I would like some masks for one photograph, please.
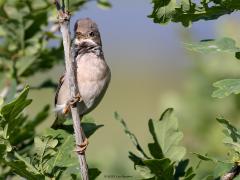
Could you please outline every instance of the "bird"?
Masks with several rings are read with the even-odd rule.
[[[111,72],[109,67],[106,61],[105,61],[100,33],[97,25],[92,19],[88,18],[84,18],[76,21],[74,28],[74,36],[71,47],[73,58],[76,64],[76,75],[77,85],[79,92],[78,96],[73,100],[70,99],[68,84],[65,74],[61,75],[55,97],[55,108],[57,116],[55,121],[51,127],[55,129],[63,123],[67,116],[69,116],[71,102],[72,103],[78,102],[79,108],[79,116],[81,117],[87,114],[97,107],[100,102],[105,94],[111,79]],[[81,151],[85,150],[86,141],[81,147]]]

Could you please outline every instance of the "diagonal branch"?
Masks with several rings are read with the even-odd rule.
[[[221,180],[232,180],[237,176],[240,174],[240,166],[236,163],[229,172],[228,172],[221,177]]]
[[[65,9],[65,5],[61,6],[59,2],[59,0],[55,0],[56,7],[58,11],[59,21],[63,39],[64,51],[65,57],[66,75],[66,79],[68,82],[70,99],[72,99],[78,95],[79,91],[77,86],[76,75],[75,77],[76,71],[76,64],[71,53],[70,34],[69,26],[70,18],[71,17],[69,12]],[[81,123],[79,115],[79,107],[77,106],[72,106],[71,109],[71,113],[73,121],[73,125],[75,136],[75,140],[78,145],[82,144],[84,140],[85,136],[85,135],[81,126]],[[88,174],[88,167],[86,162],[85,153],[81,154],[77,154],[79,159],[81,174],[82,180],[87,180],[89,179]]]

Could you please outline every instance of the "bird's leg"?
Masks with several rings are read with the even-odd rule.
[[[84,139],[83,143],[79,144],[76,144],[76,148],[75,151],[76,152],[79,154],[84,154],[89,143],[88,139],[85,135],[84,133],[81,134],[85,137],[83,137]],[[81,127],[81,132],[83,132],[83,130]]]
[[[77,95],[70,100],[69,103],[71,106],[75,107],[77,102],[79,102],[81,99],[80,93],[78,91]]]
[[[88,139],[86,138],[85,138],[82,144],[77,144],[76,147],[75,152],[77,152],[79,154],[84,154],[89,143]]]
[[[77,95],[68,101],[67,102],[63,110],[63,114],[65,114],[65,115],[69,113],[71,105],[73,107],[77,106],[76,105],[76,103],[80,101],[81,99],[80,93],[77,93]]]

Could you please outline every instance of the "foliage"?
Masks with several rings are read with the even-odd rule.
[[[57,16],[55,8],[51,1],[45,0],[40,2],[27,0],[20,1],[16,0],[6,1],[8,0],[2,0],[0,4],[0,47],[0,75],[1,79],[0,84],[0,88],[7,86],[14,86],[14,82],[18,85],[24,83],[24,80],[39,72],[45,71],[50,69],[55,65],[63,61],[63,48],[60,35],[55,35],[59,28],[56,18]],[[68,1],[69,9],[74,12],[84,5],[88,1],[84,0],[78,1]],[[56,85],[47,80],[39,85],[38,88],[55,87]],[[99,6],[107,8],[112,6],[107,0],[98,0],[97,2]],[[49,42],[54,42],[55,45],[49,45]]]
[[[177,22],[175,23],[181,22],[183,26],[187,26],[191,25],[192,22],[195,22],[201,20],[211,20],[216,19],[223,15],[232,13],[233,12],[240,9],[240,2],[237,0],[202,0],[198,1],[190,0],[179,0],[181,1],[173,0],[152,0],[153,6],[153,10],[150,16],[148,17],[152,18],[155,23],[159,23],[164,24],[170,22]]]
[[[51,30],[47,28],[49,23],[48,20],[49,11],[52,7],[49,1],[33,2],[25,0],[26,1],[3,1],[0,6],[1,12],[0,16],[2,25],[0,31],[0,35],[2,42],[0,48],[1,67],[0,68],[2,73],[9,77],[16,79],[17,83],[21,83],[24,77],[28,77],[40,71],[46,70],[53,67],[53,65],[57,63],[61,60],[63,56],[62,51],[62,47],[60,43],[58,47],[48,47],[48,41],[52,40],[56,40],[60,41],[59,37],[55,36]]]
[[[224,140],[223,138],[223,143],[229,148],[228,159],[224,160],[217,158],[210,157],[206,155],[203,155],[195,153],[199,159],[203,160],[204,161],[208,161],[212,162],[216,164],[216,166],[212,173],[213,174],[208,175],[208,178],[216,179],[222,176],[231,169],[233,165],[239,166],[240,152],[240,145],[239,147],[240,141],[240,131],[230,123],[230,122],[223,118],[217,118],[217,121],[224,127],[223,132],[225,136]]]
[[[73,150],[75,145],[71,120],[66,121],[65,129],[54,130],[47,127],[41,134],[36,134],[36,128],[47,118],[50,113],[50,105],[44,105],[41,111],[32,118],[29,117],[27,108],[31,104],[32,100],[27,98],[29,89],[55,88],[56,84],[50,79],[44,80],[34,87],[24,87],[25,81],[31,78],[37,73],[50,70],[58,63],[63,62],[63,50],[61,37],[56,34],[59,28],[57,21],[57,15],[53,2],[47,0],[39,1],[21,0],[23,1],[13,0],[1,0],[0,4],[0,87],[1,91],[0,102],[0,179],[9,179],[22,177],[26,179],[80,179],[79,163]],[[88,138],[103,125],[96,125],[93,119],[89,118],[85,118],[82,124]],[[81,0],[79,1],[67,1],[66,5],[72,11],[76,11],[89,1]],[[95,179],[101,172],[95,168],[89,168],[90,179]],[[96,0],[97,4],[104,8],[108,8],[112,5],[105,0]]]
[[[239,59],[239,54],[240,48],[236,47],[236,43],[233,39],[229,38],[221,38],[223,39],[211,40],[204,40],[198,43],[185,43],[185,47],[189,50],[198,52],[203,53],[217,52],[226,53],[235,53],[235,57]],[[212,95],[213,97],[222,98],[228,96],[233,93],[235,94],[239,94],[240,90],[240,80],[238,79],[223,79],[225,80],[221,80],[214,83],[213,84],[214,87],[218,88],[218,89],[214,91]]]
[[[240,79],[226,79],[218,81],[213,84],[214,88],[215,87],[220,89],[215,90],[212,95],[213,97],[222,98],[228,96],[233,93],[235,94],[239,94],[240,92]]]
[[[236,45],[235,39],[234,41],[232,38],[230,38],[224,37],[226,38],[218,39],[215,40],[211,39],[203,40],[197,43],[184,43],[185,47],[189,50],[199,52],[204,54],[206,53],[217,52],[232,53],[230,54],[235,53],[235,55],[238,59],[238,52],[240,51],[240,47],[239,49]]]
[[[210,20],[215,19],[225,14],[229,14],[236,10],[239,10],[240,6],[240,2],[233,0],[221,0],[217,1],[213,0],[207,0],[209,1],[202,0],[197,2],[195,1],[189,1],[181,0],[183,1],[168,0],[170,1],[153,0],[154,5],[152,14],[148,17],[153,18],[155,23],[180,22],[185,26],[189,26],[193,22],[200,20]],[[215,163],[216,167],[212,174],[205,178],[208,179],[218,179],[231,169],[232,166],[239,166],[239,133],[237,129],[226,120],[222,118],[217,119],[219,123],[223,124],[224,128],[225,128],[224,133],[226,137],[224,140],[224,143],[229,146],[230,150],[233,154],[228,154],[229,158],[226,160],[220,160],[217,158],[212,158],[206,155],[195,153],[201,160],[206,161],[211,161]],[[235,39],[228,38],[204,40],[198,43],[185,43],[185,47],[189,50],[199,52],[204,54],[212,52],[219,53],[228,53],[235,54],[236,59],[239,59],[239,49],[236,45]],[[215,82],[213,86],[219,89],[214,91],[212,95],[213,97],[222,98],[228,96],[233,93],[235,94],[239,94],[239,79],[226,79]]]
[[[183,133],[178,130],[178,121],[173,113],[173,109],[167,109],[162,115],[159,120],[154,120],[150,119],[148,123],[150,133],[151,133],[154,142],[148,144],[148,148],[151,155],[152,156],[148,156],[144,151],[134,134],[129,130],[124,120],[115,112],[115,119],[121,122],[124,128],[125,133],[129,136],[132,142],[135,146],[139,155],[134,154],[133,152],[129,152],[129,158],[133,161],[135,170],[145,179],[161,179],[166,180],[177,179],[181,178],[185,180],[189,180],[194,178],[195,174],[192,167],[188,167],[189,161],[188,159],[183,159],[186,153],[186,149],[182,146],[179,145],[179,143],[183,137]]]
[[[179,145],[179,141],[182,139],[183,135],[178,129],[178,122],[177,118],[173,115],[173,109],[167,109],[162,115],[159,120],[154,120],[150,119],[148,124],[149,126],[149,130],[153,138],[154,142],[148,144],[148,148],[151,155],[152,156],[148,156],[144,151],[134,134],[129,130],[124,120],[115,112],[115,119],[119,121],[123,125],[125,133],[129,136],[132,142],[136,148],[138,155],[134,154],[133,152],[129,152],[129,156],[130,160],[134,162],[134,169],[145,179],[164,179],[168,180],[175,179],[180,179],[189,180],[194,178],[200,163],[197,168],[189,167],[189,159],[183,159],[186,152],[185,148]],[[222,118],[217,118],[217,120],[224,128],[223,132],[225,136],[223,141],[229,148],[228,159],[223,160],[218,158],[214,158],[207,155],[203,155],[198,153],[193,153],[202,161],[208,161],[216,164],[214,169],[211,174],[207,175],[204,179],[218,179],[231,169],[232,165],[239,164],[240,152],[240,131],[236,128],[228,121]]]
[[[45,0],[40,2],[36,2],[28,0],[19,1],[15,0],[1,0],[0,5],[0,87],[5,92],[0,102],[0,179],[18,178],[20,176],[27,179],[79,179],[78,161],[74,152],[74,140],[71,120],[66,121],[62,129],[54,130],[47,127],[44,132],[37,134],[36,129],[49,115],[49,105],[44,106],[40,112],[31,119],[27,114],[27,108],[33,101],[27,98],[29,87],[22,88],[26,78],[30,78],[37,73],[49,70],[63,59],[61,38],[55,33],[59,28],[55,21],[56,13],[50,1]],[[143,149],[135,135],[129,130],[124,120],[116,112],[115,117],[123,125],[125,133],[129,136],[136,149],[137,153],[129,152],[129,158],[134,164],[134,169],[145,179],[180,179],[189,180],[194,178],[197,170],[190,165],[190,160],[184,158],[187,149],[179,144],[183,137],[183,133],[178,130],[178,121],[173,113],[173,109],[167,109],[158,120],[149,120],[148,125],[153,141],[148,144],[148,153]],[[200,20],[211,20],[240,9],[240,4],[238,0],[202,0],[197,2],[185,0],[153,0],[153,10],[150,16],[156,23],[181,22],[184,26],[188,26],[193,22]],[[223,125],[225,137],[224,142],[229,148],[230,152],[227,159],[213,158],[207,155],[195,153],[201,161],[209,161],[216,164],[215,170],[205,179],[219,179],[222,175],[230,170],[231,166],[238,164],[240,151],[239,145],[240,131],[224,118],[217,118],[218,122]],[[198,43],[184,43],[187,49],[204,53],[216,52],[233,53],[239,59],[239,49],[232,38],[224,38],[217,40],[205,40]],[[239,94],[239,79],[226,79],[214,83],[215,87],[220,88],[213,92],[213,97],[221,98],[234,93]],[[96,125],[91,118],[84,118],[83,127],[88,138],[103,125]],[[67,1],[66,6],[72,11],[76,11],[85,4],[88,0]],[[35,87],[35,89],[57,86],[48,78]],[[90,179],[94,179],[102,172],[95,168],[89,168]],[[110,8],[111,4],[106,0],[95,0],[101,8]],[[50,46],[49,41],[54,41],[56,45]],[[22,89],[22,93],[17,93]]]
[[[0,113],[0,151],[1,155],[0,162],[2,166],[1,178],[5,178],[17,174],[28,179],[49,179],[53,178],[58,179],[63,179],[71,177],[74,179],[79,179],[79,173],[78,160],[74,151],[73,151],[75,144],[73,135],[73,131],[68,132],[68,131],[62,129],[54,130],[49,128],[41,135],[36,135],[35,127],[47,117],[49,106],[45,107],[43,111],[37,114],[37,116],[31,120],[22,112],[31,102],[31,100],[26,98],[29,91],[29,87],[26,87],[16,99],[9,103],[3,104]],[[83,127],[88,137],[94,133],[101,125],[96,125],[91,118],[83,119]],[[94,168],[90,170],[90,174],[93,180],[100,174],[100,171]]]

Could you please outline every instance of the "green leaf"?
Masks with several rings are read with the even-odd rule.
[[[162,117],[158,120],[149,120],[149,129],[152,135],[154,140],[154,144],[151,144],[149,149],[152,155],[156,157],[163,156],[172,160],[173,161],[181,161],[184,156],[187,150],[183,147],[178,145],[180,141],[181,141],[183,137],[183,133],[178,130],[178,121],[176,117],[175,117],[173,113],[173,109],[167,109],[162,115]],[[161,149],[161,151],[159,151],[159,155],[156,156],[157,152],[154,150],[157,149],[157,150]]]
[[[214,167],[213,176],[216,178],[221,177],[221,176],[230,170],[233,166],[233,164],[229,163],[230,164],[224,163],[217,163],[215,169]]]
[[[35,155],[35,161],[39,170],[42,174],[47,173],[49,173],[49,164],[48,166],[49,159],[51,159],[57,152],[56,147],[58,144],[58,140],[52,137],[48,136],[42,136],[40,137],[35,137],[34,140],[34,149],[36,154]]]
[[[204,161],[211,161],[217,163],[215,162],[219,162],[214,158],[211,158],[205,155],[204,155],[197,153],[192,153],[194,154],[200,159]]]
[[[108,0],[97,0],[98,6],[103,9],[108,9],[112,7],[111,3],[108,2]]]
[[[31,38],[35,35],[40,31],[42,31],[41,28],[43,25],[47,25],[47,11],[38,11],[38,12],[36,11],[35,13],[29,14],[26,18],[33,22],[27,29],[25,24],[26,31],[25,34],[25,40],[27,40]]]
[[[240,133],[237,128],[236,128],[228,121],[223,118],[217,118],[217,121],[223,125],[224,129],[223,131],[226,136],[227,136],[223,141],[226,145],[230,146],[232,150],[234,150],[237,156],[237,162],[239,158],[240,148]]]
[[[202,179],[207,180],[219,180],[221,176],[222,177],[227,171],[228,173],[231,168],[232,170],[233,164],[219,163],[217,163],[212,173],[210,174],[212,175],[208,175],[208,176]],[[234,178],[235,179],[238,177]]]
[[[194,172],[192,167],[191,167],[189,168],[188,168],[183,179],[184,180],[190,180],[194,178],[196,174]]]
[[[80,180],[81,178],[81,176],[79,172],[80,172],[79,164],[75,164],[77,165],[71,167],[65,168],[67,169],[62,168],[61,172],[58,177],[57,179],[62,180],[68,179],[75,180]],[[90,168],[89,171],[90,173]],[[90,177],[90,174],[89,175]]]
[[[103,127],[103,125],[102,124],[98,125],[95,122],[93,118],[89,117],[83,117],[81,125],[83,129],[86,136],[86,137],[90,138],[89,137],[96,132],[99,128]],[[72,119],[67,119],[64,123],[64,124],[62,129],[66,130],[69,134],[73,134],[74,130],[73,129],[73,124]]]
[[[179,178],[184,176],[186,172],[185,172],[187,167],[189,163],[189,160],[187,159],[185,160],[181,160],[177,165],[175,168],[175,172],[174,177],[175,179],[179,179]]]
[[[28,106],[31,102],[31,100],[28,100],[27,97],[29,91],[29,87],[25,87],[24,89],[17,98],[13,101],[3,106],[0,112],[5,119],[5,120],[10,121],[13,119],[22,112],[23,109]]]
[[[23,75],[26,70],[27,72],[27,69],[31,67],[31,65],[35,62],[37,57],[35,56],[25,56],[19,59],[18,60],[16,66],[18,70],[17,69],[18,75],[19,77]]]
[[[221,124],[222,124],[225,129],[226,131],[227,129],[227,134],[224,134],[231,138],[233,142],[238,142],[240,138],[240,134],[238,130],[236,130],[238,129],[234,127],[230,122],[223,118],[217,118],[217,121]]]
[[[144,160],[143,162],[151,171],[157,178],[157,179],[168,180],[173,180],[174,178],[174,166],[172,162],[169,159],[165,158],[163,159],[154,159]]]
[[[240,151],[240,144],[238,143],[233,142],[232,139],[228,138],[225,138],[223,142],[227,145],[232,147],[233,151],[234,150],[238,155]]]
[[[152,13],[153,14],[148,17],[154,18],[154,22],[158,22],[165,23],[169,22],[176,12],[175,11],[176,6],[177,8],[177,4],[176,0],[165,0],[167,1],[162,1],[156,2],[158,1],[153,1],[154,5],[154,9]]]
[[[96,168],[90,168],[89,171],[89,179],[92,180],[96,179],[101,173],[101,171],[100,171]]]
[[[189,50],[203,53],[204,54],[212,52],[222,52],[235,53],[240,51],[240,48],[236,47],[236,43],[233,39],[225,37],[225,38],[214,40],[203,40],[200,42],[192,44],[190,43],[184,43],[185,47]]]
[[[129,152],[129,157],[128,155],[129,159],[131,159],[134,163],[134,167],[135,169],[137,165],[145,165],[143,163],[143,159],[134,154],[135,153]]]
[[[0,126],[2,127],[8,126],[7,135],[10,136],[10,140],[12,144],[16,135],[15,133],[19,133],[19,131],[20,127],[24,124],[27,118],[27,117],[22,115],[21,113],[24,109],[26,107],[31,103],[31,100],[27,99],[27,95],[29,90],[29,87],[26,87],[20,94],[16,99],[9,103],[3,106],[1,110],[0,109],[0,113],[2,117],[0,120]]]
[[[124,119],[120,117],[120,116],[116,111],[114,114],[115,119],[121,123],[124,129],[124,131],[126,134],[130,139],[133,144],[136,148],[139,154],[140,156],[141,154],[141,158],[148,158],[148,157],[139,143],[135,135],[128,129],[127,125],[124,120]]]
[[[15,127],[15,129],[13,132],[13,136],[11,136],[11,142],[13,145],[17,145],[19,142],[23,142],[26,140],[32,140],[34,136],[36,127],[43,122],[47,118],[49,114],[50,107],[51,106],[47,105],[31,120],[25,120],[23,124],[18,126],[19,127]],[[18,120],[20,120],[19,117]],[[16,135],[17,133],[17,137]]]
[[[240,79],[226,79],[218,81],[213,84],[214,87],[219,88],[213,92],[212,97],[221,98],[223,98],[232,94],[239,94],[240,92]]]
[[[159,159],[164,158],[164,154],[163,153],[159,143],[158,144],[157,136],[155,132],[153,121],[151,118],[148,123],[150,134],[151,132],[152,138],[153,136],[154,143],[149,143],[148,146],[150,152],[153,157]]]
[[[24,162],[27,168],[32,172],[36,174],[40,174],[41,173],[37,171],[37,170],[28,160],[21,156],[16,152],[14,152],[15,157],[20,161]]]
[[[6,145],[1,143],[1,140],[0,143],[0,162],[3,160],[6,154],[6,149],[7,149]]]
[[[44,177],[38,174],[36,174],[28,170],[28,169],[24,162],[19,160],[14,160],[16,161],[5,161],[6,165],[10,166],[14,172],[15,172],[19,175],[26,178],[26,179],[31,180],[43,180],[44,178]]]
[[[70,167],[78,163],[78,160],[76,156],[76,153],[73,151],[75,147],[75,142],[74,137],[72,134],[68,134],[66,131],[59,129],[58,130],[48,129],[46,133],[47,135],[52,137],[58,139],[59,146],[58,144],[57,149],[57,150],[53,157],[49,160],[47,164],[50,166],[51,170],[52,170],[56,167]]]
[[[192,153],[195,155],[200,159],[204,161],[210,161],[216,163],[220,163],[218,162],[223,163],[229,164],[230,163],[231,165],[231,162],[229,162],[217,159],[217,158],[206,156],[208,155],[204,155],[197,153]]]
[[[98,125],[96,124],[94,119],[90,117],[87,117],[87,116],[83,118],[82,122],[82,126],[84,130],[86,136],[89,137],[97,131],[95,130],[97,130],[105,125],[99,124],[101,125]]]
[[[234,12],[234,10],[239,10],[240,8],[240,2],[237,0],[225,0],[221,1],[209,0],[202,0],[201,2],[192,0],[152,0],[153,5],[153,9],[151,15],[147,16],[151,18],[152,18],[155,23],[159,23],[162,24],[170,22],[181,22],[183,26],[188,26],[194,22],[201,20],[209,20],[216,19],[221,16],[227,14]]]
[[[155,175],[152,173],[151,172],[150,168],[149,168],[146,166],[140,165],[136,165],[136,170],[143,178],[148,179],[153,178]]]
[[[9,140],[9,137],[7,133],[8,131],[8,126],[7,124],[4,128],[0,127],[0,145],[3,145],[0,147],[4,149],[0,150],[2,151],[2,153],[6,154],[7,152],[11,152],[13,148]]]

